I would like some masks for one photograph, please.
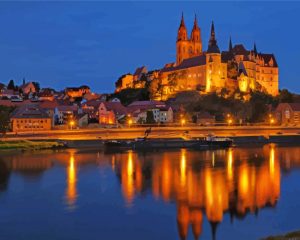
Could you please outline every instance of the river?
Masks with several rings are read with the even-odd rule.
[[[273,145],[266,145],[262,147],[241,147],[224,150],[204,151],[179,150],[173,151],[131,152],[133,151],[104,153],[96,149],[70,149],[52,151],[0,152],[0,239],[27,239],[53,239],[57,240],[72,239],[172,239],[255,239],[300,229],[300,147],[281,147]]]

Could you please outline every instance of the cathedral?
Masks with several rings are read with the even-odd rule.
[[[214,23],[212,21],[208,46],[204,51],[201,35],[201,30],[198,24],[196,15],[190,37],[188,34],[183,15],[182,15],[177,35],[176,46],[176,62],[168,63],[161,69],[153,71],[144,71],[143,77],[150,81],[158,78],[162,87],[163,94],[166,98],[177,92],[189,90],[195,90],[204,93],[217,92],[223,89],[233,92],[237,90],[244,93],[248,93],[251,91],[263,91],[273,96],[278,95],[279,82],[278,77],[278,66],[274,55],[258,52],[255,43],[252,50],[248,50],[241,44],[233,45],[230,39],[227,51],[220,51],[217,41]],[[121,77],[116,84],[116,92],[126,88],[138,88],[146,86],[136,74],[127,74],[123,82]]]

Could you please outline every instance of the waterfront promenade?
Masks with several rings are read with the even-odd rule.
[[[173,138],[186,136],[193,137],[201,137],[209,134],[213,134],[217,136],[235,137],[239,137],[262,136],[266,138],[270,136],[283,136],[300,135],[300,127],[292,126],[294,127],[272,126],[215,126],[211,127],[195,126],[184,126],[182,127],[176,126],[174,127],[152,127],[149,137],[154,138]],[[9,132],[2,140],[8,139],[9,140],[21,140],[26,139],[35,140],[33,139],[41,140],[45,139],[68,140],[84,140],[107,139],[131,139],[139,137],[143,137],[145,132],[148,127],[130,127],[126,128],[107,128],[85,129],[61,130],[22,132],[15,133]]]

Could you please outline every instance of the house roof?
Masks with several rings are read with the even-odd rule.
[[[175,66],[169,66],[171,67],[166,66],[160,71],[163,72],[174,71],[188,68],[193,67],[204,65],[206,64],[206,54],[204,54],[190,58],[184,59],[179,65]]]
[[[105,101],[101,99],[93,99],[91,100],[90,100],[84,103],[83,106],[90,106],[96,108],[98,108],[101,103]]]
[[[268,63],[269,63],[272,58],[273,61],[273,65],[274,67],[278,67],[278,65],[275,57],[274,54],[268,54],[260,53],[259,56],[261,56],[267,64]]]
[[[58,111],[64,112],[71,111],[73,112],[78,110],[78,106],[76,105],[58,105],[57,107]]]
[[[243,45],[244,44],[237,44],[233,47],[232,51],[234,55],[247,55],[249,54],[249,50],[248,52]]]
[[[129,105],[128,105],[129,107],[136,106],[147,106],[152,105],[150,106],[155,105],[165,105],[165,103],[163,102],[151,100],[147,101],[136,101],[132,103]]]
[[[0,106],[14,107],[17,106],[17,107],[20,106],[31,104],[31,101],[29,100],[25,100],[21,102],[13,102],[9,100],[0,100]]]
[[[112,111],[118,115],[120,115],[127,114],[127,110],[126,107],[125,107],[119,102],[102,102],[105,106],[108,111]]]
[[[52,109],[56,108],[59,104],[56,100],[52,101],[44,101],[40,102],[39,106],[43,109]]]
[[[42,109],[37,105],[35,104],[27,104],[29,105],[19,107],[12,113],[11,118],[26,118],[30,119],[35,118],[41,119],[39,118],[50,118],[50,116]]]
[[[34,90],[36,90],[36,87],[34,83],[32,82],[28,82],[26,83],[21,85],[20,88],[23,89],[28,88],[26,87],[30,86],[34,87]]]
[[[163,102],[151,100],[149,101],[136,101],[127,106],[127,110],[130,112],[133,112],[139,110],[143,111],[144,110],[156,108],[161,108],[166,106],[167,105]]]
[[[165,106],[161,107],[159,107],[157,108],[161,111],[168,111],[170,108],[173,109],[169,106]]]

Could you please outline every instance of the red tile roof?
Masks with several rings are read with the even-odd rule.
[[[127,108],[129,112],[133,112],[137,110],[145,110],[153,108],[164,107],[167,105],[163,102],[151,100],[149,101],[136,101],[127,106]]]
[[[58,102],[54,100],[55,101],[43,101],[39,103],[41,104],[39,104],[41,108],[46,109],[52,109],[56,108],[59,104]]]
[[[32,102],[29,100],[25,100],[21,102],[12,102],[9,100],[0,100],[0,105],[9,107],[13,107],[17,106],[16,107],[30,104]]]
[[[119,115],[123,115],[127,114],[127,110],[126,107],[125,107],[119,102],[103,102],[103,103],[108,111],[112,111],[116,114]]]
[[[12,113],[11,118],[39,118],[37,119],[44,118],[50,118],[48,114],[36,104],[28,104],[30,105],[22,106],[18,108]]]
[[[58,111],[64,112],[71,111],[73,112],[78,110],[78,106],[74,105],[60,105],[58,106],[57,107]]]

